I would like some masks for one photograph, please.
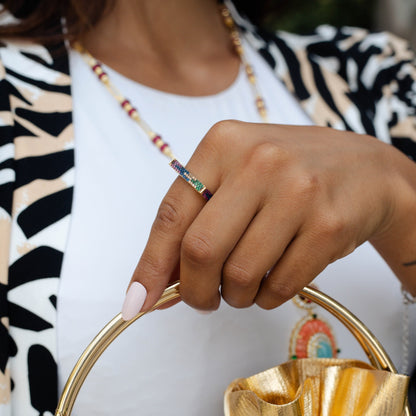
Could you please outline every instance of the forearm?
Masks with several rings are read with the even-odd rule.
[[[388,156],[389,160],[394,168],[392,171],[393,177],[394,199],[392,212],[386,227],[383,231],[370,240],[373,245],[386,261],[402,283],[405,289],[409,291],[412,295],[416,296],[416,163],[394,149]]]

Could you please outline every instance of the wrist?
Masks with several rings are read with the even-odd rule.
[[[388,159],[384,160],[388,175],[386,183],[387,198],[385,219],[369,241],[382,256],[401,281],[404,287],[412,294],[416,296],[416,265],[411,265],[416,259],[416,164],[396,149],[391,147],[387,153]]]

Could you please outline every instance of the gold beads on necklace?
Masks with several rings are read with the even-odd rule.
[[[231,39],[235,51],[239,57],[241,62],[243,65],[248,79],[252,87],[255,98],[255,104],[258,112],[263,121],[267,122],[268,120],[266,107],[265,102],[263,98],[259,92],[257,84],[257,80],[252,65],[247,61],[241,39],[239,33],[238,29],[233,19],[229,10],[226,6],[222,5],[220,7],[221,14],[225,25],[229,30]]]

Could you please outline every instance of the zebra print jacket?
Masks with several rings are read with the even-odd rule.
[[[74,139],[72,121],[71,80],[67,55],[58,56],[48,47],[26,43],[4,42],[0,48],[0,416],[54,415],[57,399],[56,333],[56,306],[60,272],[69,229],[74,179]],[[416,72],[415,59],[406,42],[388,33],[370,33],[365,30],[347,27],[339,29],[328,26],[318,27],[315,32],[307,36],[284,33],[270,34],[256,28],[234,11],[236,21],[248,40],[272,68],[276,76],[298,100],[302,107],[317,125],[369,134],[395,146],[416,161]]]

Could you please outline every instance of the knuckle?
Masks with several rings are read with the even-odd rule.
[[[177,209],[178,205],[178,201],[176,201],[171,197],[165,197],[160,206],[157,213],[155,222],[154,223],[154,227],[158,230],[166,232],[169,232],[176,228],[181,226],[183,218],[179,210]]]
[[[343,217],[339,215],[327,214],[324,218],[320,225],[320,234],[325,238],[331,240],[335,238],[339,239],[341,237],[345,236],[346,232],[347,232],[348,226],[346,221]]]
[[[253,285],[253,276],[251,272],[245,268],[234,262],[227,262],[223,269],[223,277],[227,282],[233,286],[237,286],[242,289],[250,289]]]
[[[209,130],[201,142],[201,144],[204,148],[204,153],[212,153],[215,155],[220,155],[223,153],[225,144],[228,147],[226,148],[238,146],[240,144],[241,136],[241,126],[242,122],[234,120],[223,120],[214,124]]]
[[[234,136],[236,132],[241,124],[241,122],[234,120],[221,120],[223,121],[216,122],[209,130],[206,137],[213,139],[218,139],[222,140],[226,136]]]
[[[319,180],[317,176],[309,172],[302,172],[297,174],[295,178],[295,182],[293,188],[295,193],[309,199],[310,198],[316,195],[319,189]]]
[[[219,293],[212,294],[207,291],[201,291],[197,293],[195,291],[192,287],[186,286],[182,282],[180,286],[180,291],[181,299],[188,305],[198,310],[205,311],[209,311],[216,310],[219,305]]]
[[[283,303],[291,299],[298,293],[299,289],[294,285],[288,282],[274,282],[269,285],[268,289],[270,297],[271,297],[279,301],[279,303]]]
[[[167,264],[162,258],[156,257],[151,256],[145,253],[143,253],[139,264],[140,268],[145,275],[150,276],[154,276],[159,277],[162,275],[166,275],[169,271]]]
[[[287,150],[283,149],[275,143],[269,142],[265,142],[255,146],[250,156],[249,162],[255,170],[258,173],[265,176],[271,173],[275,173],[277,169],[281,168],[283,164],[285,164],[290,157]]]
[[[182,242],[181,251],[182,257],[188,261],[192,264],[208,264],[214,261],[216,256],[213,245],[209,238],[205,235],[200,233],[187,233],[184,238]]]

